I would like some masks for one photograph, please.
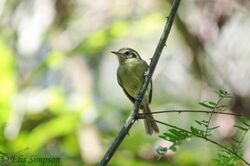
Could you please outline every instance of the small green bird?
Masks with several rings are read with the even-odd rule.
[[[119,84],[125,93],[128,98],[134,103],[137,95],[138,94],[144,80],[144,77],[145,73],[148,69],[148,65],[145,61],[141,59],[140,55],[134,50],[130,48],[123,48],[118,51],[111,51],[116,55],[117,55],[119,62],[119,66],[117,72],[117,79]],[[142,101],[141,105],[141,109],[142,109],[144,113],[151,113],[149,105],[151,101],[152,95],[152,80],[151,80],[147,90]],[[158,127],[155,121],[151,120],[149,120],[154,118],[151,114],[148,114],[146,115],[149,119],[145,119],[144,121],[146,132],[147,134],[151,135],[155,132],[156,133],[160,132],[159,131]]]

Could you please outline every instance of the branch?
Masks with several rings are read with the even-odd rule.
[[[223,112],[215,111],[199,110],[166,110],[164,111],[158,111],[147,113],[139,113],[138,116],[142,116],[148,114],[154,114],[169,113],[197,113],[212,114],[221,114],[235,116],[240,116],[238,117],[242,116],[249,117],[249,115],[237,114],[238,113]]]
[[[161,37],[159,41],[153,56],[150,63],[148,71],[140,90],[136,98],[134,105],[133,110],[128,118],[126,122],[121,129],[119,133],[111,145],[102,159],[99,163],[98,166],[103,166],[107,165],[110,160],[125,137],[134,123],[137,118],[137,114],[138,114],[141,103],[142,100],[155,69],[164,47],[170,32],[177,10],[181,0],[174,0],[174,2],[168,18],[166,23]]]

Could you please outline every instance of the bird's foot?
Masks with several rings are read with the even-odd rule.
[[[138,95],[136,95],[135,99],[138,101],[142,101],[142,97],[141,97]]]

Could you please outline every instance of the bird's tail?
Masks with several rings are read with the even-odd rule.
[[[142,105],[143,106],[142,109],[144,114],[145,112],[145,117],[144,121],[145,129],[147,134],[152,135],[155,131],[155,133],[159,133],[159,129],[155,121],[153,121],[154,119],[152,115],[153,114],[148,114],[152,112],[151,111],[149,106],[147,103]]]

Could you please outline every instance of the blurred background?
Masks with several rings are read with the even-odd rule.
[[[116,80],[116,71],[118,64],[116,57],[109,52],[125,47],[135,48],[148,63],[158,42],[171,6],[171,1],[159,0],[128,0],[124,1],[104,0],[93,1],[83,0],[0,0],[0,151],[6,153],[30,153],[40,155],[60,156],[61,160],[60,165],[96,165],[113,140],[131,111],[132,105],[123,93]],[[153,100],[151,106],[152,111],[159,111],[175,109],[203,109],[197,102],[207,100],[217,101],[217,97],[213,90],[224,89],[233,93],[236,97],[225,102],[229,105],[228,111],[245,114],[249,114],[250,98],[250,0],[190,0],[182,1],[166,46],[153,77]],[[139,121],[134,126],[111,161],[110,165],[128,166],[133,165],[152,166],[150,165],[189,166],[212,165],[218,151],[217,147],[199,139],[192,139],[186,142],[174,153],[168,153],[159,160],[155,149],[160,146],[170,146],[170,143],[161,139],[156,135],[151,137],[145,134],[143,122]],[[155,119],[185,128],[193,124],[195,119],[201,120],[209,117],[207,115],[188,113],[170,113],[155,115]],[[229,142],[230,138],[240,135],[233,126],[238,119],[231,116],[216,116],[212,122],[221,126],[214,135],[216,139],[223,142]],[[250,161],[249,133],[242,149],[246,160]],[[161,134],[169,129],[164,126],[160,126]]]

